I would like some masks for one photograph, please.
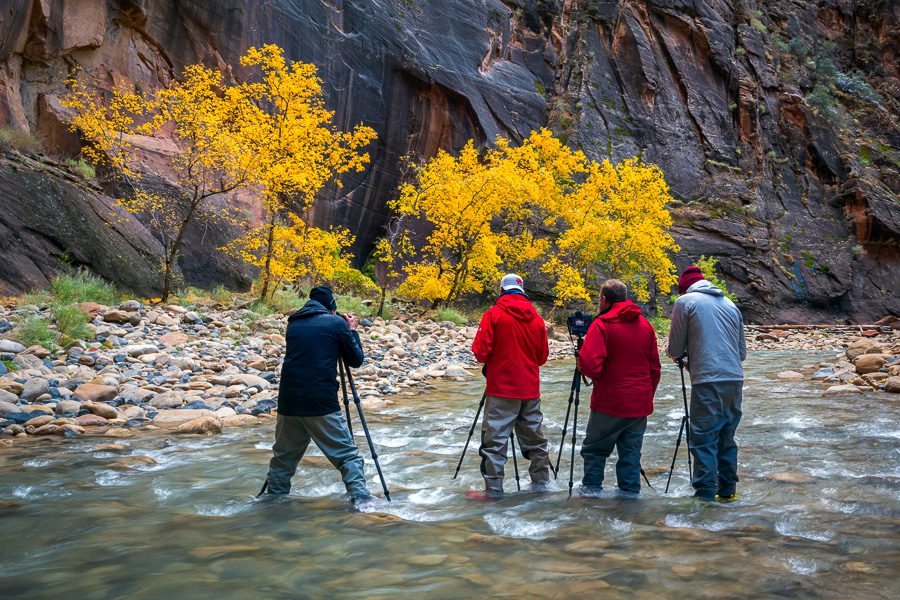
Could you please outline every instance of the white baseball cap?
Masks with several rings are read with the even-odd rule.
[[[524,284],[523,280],[519,275],[511,273],[506,275],[501,279],[500,285],[501,291],[506,291],[515,289],[524,292]]]

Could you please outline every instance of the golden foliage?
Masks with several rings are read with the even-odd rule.
[[[479,153],[471,141],[455,157],[443,151],[419,168],[414,181],[403,185],[390,205],[398,214],[424,219],[432,228],[417,262],[405,267],[407,278],[397,291],[404,296],[433,302],[452,301],[464,293],[479,292],[497,283],[500,267],[521,272],[542,272],[551,278],[558,305],[578,300],[589,302],[604,277],[617,277],[627,282],[639,300],[648,300],[651,280],[664,290],[675,282],[669,253],[678,249],[667,231],[672,222],[665,206],[671,199],[660,168],[631,159],[615,165],[590,161],[579,151],[572,151],[543,129],[533,133],[517,147],[498,137],[494,149]]]

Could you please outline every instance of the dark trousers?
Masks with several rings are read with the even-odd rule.
[[[692,482],[698,496],[708,500],[713,499],[717,493],[721,496],[729,496],[735,493],[738,480],[737,469],[737,446],[734,440],[734,435],[741,419],[742,381],[724,381],[692,385],[690,408],[690,442],[694,463]]]
[[[582,484],[584,488],[602,489],[606,460],[616,448],[618,455],[616,466],[617,485],[621,491],[635,494],[640,492],[640,463],[642,443],[647,423],[647,417],[638,417],[630,418],[614,416],[591,409],[585,438],[580,453],[584,461],[584,475]]]
[[[340,471],[344,484],[349,496],[362,498],[370,495],[366,485],[363,459],[350,434],[344,415],[340,412],[320,416],[290,416],[278,415],[276,424],[275,441],[268,474],[269,492],[275,494],[288,494],[291,488],[291,480],[310,442],[314,442],[333,466]]]

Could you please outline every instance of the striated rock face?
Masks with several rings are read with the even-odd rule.
[[[76,153],[79,141],[64,128],[57,100],[70,67],[80,64],[99,86],[128,80],[148,89],[167,81],[185,65],[199,60],[241,77],[237,59],[249,45],[274,42],[291,56],[318,65],[337,124],[367,123],[379,132],[370,169],[322,192],[315,220],[347,226],[357,234],[357,256],[364,256],[385,219],[385,204],[397,186],[402,155],[431,156],[438,148],[457,149],[470,137],[487,144],[497,134],[518,138],[546,124],[594,158],[640,155],[661,165],[678,201],[673,208],[682,267],[701,254],[715,255],[750,321],[862,320],[900,313],[900,203],[900,159],[897,4],[890,1],[692,0],[223,0],[214,3],[198,0],[8,0],[0,10],[0,123],[41,133],[56,153]],[[204,233],[200,227],[180,264],[188,282],[247,284],[238,266],[196,248]],[[7,244],[18,262],[41,262],[41,228],[35,228],[31,247]],[[0,213],[22,216],[35,208],[15,193],[4,197]],[[151,276],[122,273],[117,280],[154,281]],[[0,279],[21,289],[6,270]]]

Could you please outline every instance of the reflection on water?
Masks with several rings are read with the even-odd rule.
[[[398,398],[394,404],[367,414],[395,501],[363,514],[351,511],[336,471],[314,450],[302,461],[292,497],[267,502],[251,502],[265,475],[273,426],[234,430],[216,438],[141,436],[124,440],[39,441],[0,451],[0,511],[4,543],[0,544],[0,590],[3,598],[307,598],[487,597],[568,598],[581,593],[612,598],[719,598],[723,597],[894,598],[900,594],[897,579],[900,557],[898,403],[895,396],[823,397],[815,385],[769,379],[787,366],[815,362],[816,355],[752,353],[744,404],[745,421],[739,430],[742,501],[702,508],[691,499],[684,456],[679,457],[669,498],[661,494],[681,417],[681,390],[676,368],[667,365],[645,442],[643,463],[656,489],[631,502],[606,492],[598,498],[567,498],[568,452],[563,456],[558,492],[539,494],[527,491],[527,464],[520,460],[524,491],[488,505],[465,499],[464,492],[481,486],[474,443],[457,481],[450,480],[480,397],[480,382],[446,383],[424,396]],[[561,362],[544,371],[546,428],[555,457],[571,376],[571,363]],[[379,489],[373,465],[366,460],[371,490]],[[586,397],[578,423],[586,422]],[[506,490],[514,491],[511,467]]]

